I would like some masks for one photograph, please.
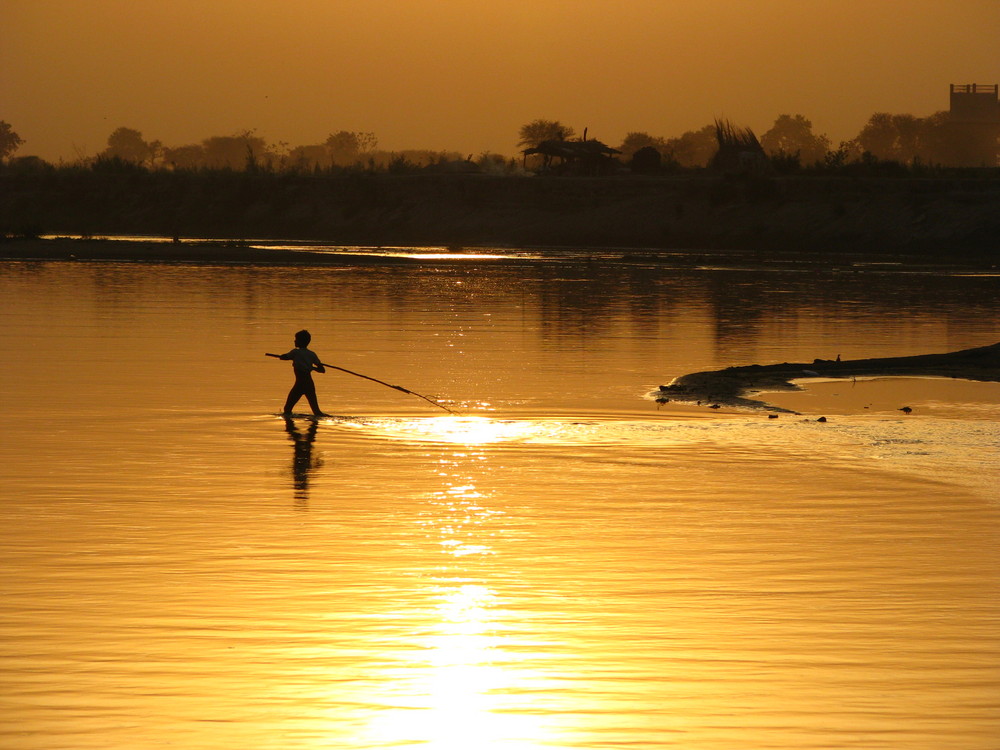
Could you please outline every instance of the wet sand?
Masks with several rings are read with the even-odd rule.
[[[818,359],[808,362],[762,365],[756,364],[688,374],[677,378],[669,384],[660,386],[655,395],[660,403],[674,401],[702,404],[713,408],[740,407],[790,413],[796,412],[749,396],[767,392],[798,391],[797,381],[883,377],[938,377],[991,382],[1000,382],[1000,343],[947,353],[885,358],[871,358],[841,361]]]

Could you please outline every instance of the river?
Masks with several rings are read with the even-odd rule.
[[[1000,274],[877,263],[734,263],[678,253],[683,263],[608,254],[397,250],[411,260],[313,267],[67,262],[0,264],[0,401],[0,523],[3,596],[0,602],[0,746],[14,750],[425,748],[580,748],[996,750],[1000,719],[1000,384],[920,379],[823,383],[773,400],[799,412],[770,419],[763,413],[654,402],[655,387],[685,373],[742,364],[924,354],[992,344],[1000,340]],[[440,400],[454,415],[405,393],[333,370],[315,376],[325,419],[282,418],[278,413],[292,379],[291,366],[263,355],[287,350],[302,327],[322,360]]]

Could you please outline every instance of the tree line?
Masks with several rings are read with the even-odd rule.
[[[77,163],[84,166],[130,165],[150,169],[185,170],[215,169],[308,172],[355,170],[398,172],[416,169],[510,173],[541,166],[538,159],[517,158],[486,152],[474,159],[454,151],[413,150],[389,151],[379,149],[376,133],[344,130],[333,132],[322,143],[294,146],[284,143],[270,143],[251,129],[227,136],[212,136],[192,145],[168,146],[155,139],[147,140],[139,129],[119,126],[109,135],[106,147],[93,157],[79,159]],[[946,111],[923,117],[879,112],[872,115],[857,135],[834,148],[829,137],[813,130],[813,122],[801,114],[781,114],[759,138],[759,145],[777,171],[841,167],[852,164],[891,163],[903,166],[930,165],[950,166],[967,163],[967,131],[958,126]],[[707,167],[719,149],[717,122],[670,138],[639,131],[629,131],[617,148],[616,164],[639,171],[652,164],[648,157],[655,154],[655,170],[664,172]],[[539,119],[520,127],[518,146],[524,152],[545,142],[579,142],[575,129],[558,121]],[[0,120],[0,161],[40,166],[46,163],[36,157],[11,158],[24,142],[8,123]]]
[[[874,113],[854,138],[841,142],[835,149],[828,135],[814,132],[812,122],[802,114],[778,116],[771,127],[759,137],[760,147],[778,170],[790,171],[819,167],[834,168],[850,164],[893,163],[901,166],[930,165],[952,166],[967,163],[968,129],[953,121],[948,111],[921,118],[908,114]],[[708,166],[719,149],[718,122],[669,138],[638,131],[629,132],[617,148],[621,162],[632,163],[639,152],[652,149],[658,154],[666,168],[695,168]],[[530,149],[545,141],[574,139],[575,129],[558,121],[537,120],[521,128],[519,145]],[[996,166],[996,157],[1000,155],[1000,144],[997,140],[997,131],[992,131],[994,162],[984,166]]]
[[[337,168],[359,168],[391,171],[410,167],[453,162],[463,158],[458,152],[415,149],[392,152],[379,149],[377,136],[371,132],[341,130],[330,134],[322,143],[294,147],[284,142],[270,143],[253,130],[246,130],[230,135],[208,137],[197,143],[170,147],[158,139],[147,140],[141,131],[127,127],[118,127],[108,136],[106,147],[92,157],[80,157],[71,165],[102,167],[116,163],[151,169],[182,170],[229,170],[310,171]],[[0,160],[8,159],[24,142],[6,122],[0,121]],[[45,163],[36,157],[21,157],[37,166]]]

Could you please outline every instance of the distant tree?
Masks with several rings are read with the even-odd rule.
[[[264,139],[256,136],[252,130],[231,136],[217,136],[206,139],[202,142],[204,154],[205,165],[211,168],[245,169],[258,163],[269,155],[268,147]]]
[[[518,146],[524,148],[536,148],[543,142],[549,140],[568,140],[575,135],[574,129],[557,121],[538,119],[520,127]]]
[[[814,135],[811,121],[801,115],[791,115],[783,114],[778,117],[771,128],[761,136],[760,144],[769,155],[797,156],[801,164],[810,166],[819,162],[823,162],[832,145],[830,139],[825,135]]]
[[[107,147],[100,156],[105,158],[118,159],[137,164],[142,164],[148,160],[152,163],[153,153],[153,148],[144,140],[140,131],[125,127],[119,127],[108,136]]]
[[[921,119],[909,114],[874,113],[856,138],[860,149],[879,159],[910,163],[919,158],[927,158],[920,153],[926,151],[925,145],[921,142],[924,135],[924,126]]]
[[[176,147],[168,147],[163,150],[162,158],[164,163],[175,169],[195,169],[205,165],[205,150],[203,146],[198,144],[192,144]]]
[[[165,152],[165,148],[162,142],[158,139],[147,142],[149,149],[149,164],[152,168],[158,161],[161,161]]]
[[[327,146],[324,144],[315,144],[317,145],[298,146],[291,149],[288,154],[287,160],[290,167],[297,170],[310,169],[318,167],[324,168],[331,166],[331,160]]]
[[[627,133],[618,149],[621,151],[623,161],[631,159],[634,154],[644,148],[651,147],[662,154],[666,149],[666,143],[664,139],[660,137],[654,137],[647,133],[634,131]]]
[[[426,166],[462,160],[464,156],[459,152],[437,151],[426,149],[408,149],[387,154],[388,158],[387,166],[391,171],[395,163],[397,167],[409,165],[421,168]],[[387,152],[379,152],[384,154]]]
[[[989,151],[991,140],[994,147],[994,154],[1000,144],[997,140],[997,131],[989,125],[979,126],[955,121],[949,111],[939,111],[921,120],[920,159],[933,164],[964,166],[977,166],[981,155]]]
[[[56,170],[53,165],[34,155],[30,155],[19,157],[12,157],[9,161],[9,167],[14,171],[24,173],[50,172]]]
[[[333,163],[343,165],[350,165],[355,164],[374,153],[377,148],[378,140],[374,132],[348,131],[343,130],[332,134],[328,137],[325,143],[329,156]]]
[[[893,158],[895,150],[896,133],[891,114],[887,113],[874,113],[855,139],[860,150],[871,154],[879,158]]]
[[[497,153],[487,152],[483,152],[476,158],[475,163],[479,166],[480,172],[490,174],[519,174],[523,172],[520,161]]]
[[[836,167],[843,166],[849,163],[857,162],[862,158],[864,151],[857,138],[846,141],[841,141],[837,149],[829,152],[825,160],[826,167]]]
[[[14,153],[24,142],[22,138],[13,130],[11,125],[4,121],[0,121],[0,160],[6,159],[10,155]]]
[[[374,132],[364,131],[356,131],[355,133],[361,154],[366,155],[373,153],[378,148],[378,138]]]
[[[715,125],[707,125],[696,131],[688,131],[676,138],[667,139],[664,145],[667,152],[681,167],[706,167],[718,149]]]
[[[976,155],[990,150],[990,142],[996,142],[995,131],[988,126],[982,130],[968,124],[954,120],[949,112],[941,111],[922,118],[907,114],[876,113],[871,116],[857,137],[847,144],[855,161],[869,154],[865,158],[909,164],[917,163],[951,165],[972,165],[976,163]]]
[[[893,118],[897,131],[897,147],[899,154],[899,160],[907,163],[911,163],[921,158],[921,152],[925,151],[924,144],[924,120],[908,114],[896,115]]]
[[[349,131],[341,131],[331,134],[326,140],[325,145],[328,150],[329,156],[335,163],[344,164],[356,162],[360,156],[360,144],[356,134]]]
[[[647,145],[634,152],[630,158],[629,165],[632,172],[638,174],[655,174],[661,171],[663,164],[662,156],[659,150],[651,145]]]

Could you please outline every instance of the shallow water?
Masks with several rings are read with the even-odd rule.
[[[367,748],[423,746],[435,748],[995,748],[1000,731],[1000,507],[997,494],[1000,398],[996,384],[902,380],[820,384],[770,400],[803,413],[778,417],[653,403],[655,385],[687,372],[747,363],[918,354],[996,343],[997,278],[957,274],[665,268],[610,259],[522,259],[307,269],[114,264],[8,264],[0,267],[0,397],[7,413],[0,444],[0,526],[4,587],[0,625],[0,746],[14,748]],[[444,400],[457,417],[397,391],[334,372],[316,376],[323,408],[339,416],[317,421],[276,417],[291,379],[288,365],[262,356],[291,348],[291,333],[305,325],[322,359]]]

